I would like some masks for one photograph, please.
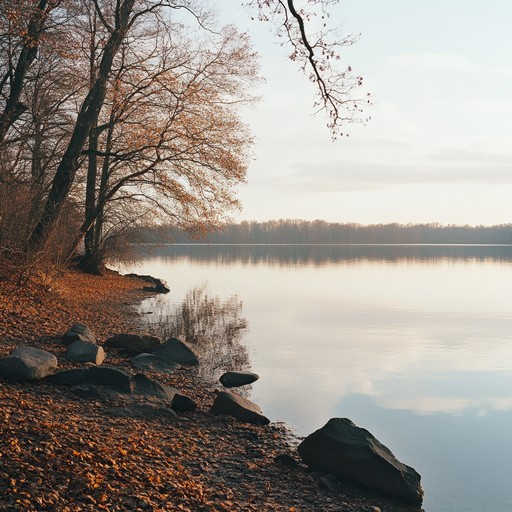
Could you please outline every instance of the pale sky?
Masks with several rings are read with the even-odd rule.
[[[439,0],[341,0],[339,5],[330,8],[332,25],[343,25],[345,34],[362,34],[356,45],[343,51],[344,62],[365,78],[365,89],[372,94],[373,105],[367,113],[372,119],[365,125],[350,125],[345,129],[351,136],[332,142],[323,114],[313,115],[314,88],[288,59],[286,51],[279,46],[270,25],[250,19],[250,14],[235,0],[219,0],[216,5],[222,20],[249,30],[255,49],[260,53],[262,74],[267,82],[254,90],[263,100],[242,114],[255,135],[254,157],[248,173],[248,184],[240,188],[239,196],[245,209],[234,220],[263,220],[284,218],[323,219],[331,221],[368,223],[393,222],[407,223],[432,222],[464,224],[495,224],[512,222],[512,30],[512,0]]]

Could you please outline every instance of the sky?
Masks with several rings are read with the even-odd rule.
[[[333,142],[323,113],[314,114],[315,88],[287,57],[287,51],[280,46],[271,26],[254,19],[238,0],[219,0],[216,5],[221,21],[235,24],[248,32],[260,58],[261,72],[266,81],[253,91],[263,99],[253,108],[243,110],[242,117],[251,128],[256,140],[248,174],[248,183],[238,190],[243,210],[234,216],[235,221],[297,218],[309,220],[322,219],[333,222],[384,223],[390,222],[489,225],[512,222],[512,33],[512,2],[508,0],[479,1],[475,0],[344,0],[329,9],[332,26],[342,26],[343,35],[361,34],[356,44],[341,51],[343,65],[350,65],[356,74],[364,76],[364,91],[372,94],[372,106],[364,113],[372,118],[367,123],[346,125],[348,136]]]

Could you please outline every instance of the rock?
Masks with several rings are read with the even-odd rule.
[[[285,453],[277,454],[274,458],[274,462],[275,462],[284,466],[292,468],[298,468],[299,464],[295,458],[289,454]]]
[[[108,392],[107,394],[101,392],[100,388],[93,386],[84,385],[80,385],[73,388],[72,391],[75,395],[81,398],[89,400],[101,400],[108,396]]]
[[[73,368],[75,369],[63,370],[55,373],[47,377],[45,380],[57,385],[72,386],[79,386],[85,384],[88,372],[88,368]]]
[[[101,365],[105,358],[105,353],[102,347],[90,342],[79,340],[77,340],[68,345],[65,357],[68,361],[75,362],[91,362],[97,365]]]
[[[61,338],[63,344],[68,345],[74,342],[79,340],[88,342],[96,344],[97,340],[95,336],[89,328],[84,324],[79,323],[75,323]]]
[[[214,402],[209,411],[213,414],[227,414],[241,421],[256,424],[266,424],[271,423],[269,419],[263,415],[262,411],[259,406],[247,399],[228,391],[218,391]]]
[[[170,388],[159,383],[149,378],[144,375],[139,373],[132,377],[133,387],[133,393],[157,397],[159,398],[172,400],[174,395],[174,391]]]
[[[197,407],[196,402],[191,398],[176,391],[172,399],[171,408],[175,411],[180,413],[187,412],[193,412]]]
[[[143,353],[133,357],[130,361],[131,365],[138,369],[142,370],[158,372],[169,373],[173,372],[180,367],[180,365],[171,361],[167,361],[153,354],[147,353]]]
[[[137,355],[143,353],[147,353],[152,351],[159,346],[162,342],[160,338],[146,334],[124,333],[119,333],[105,340],[104,347],[116,349],[122,349],[127,355]]]
[[[56,357],[52,354],[46,351],[36,348],[30,347],[16,348],[10,356],[0,358],[0,376],[15,382],[19,382],[40,379],[44,378],[51,374],[57,367],[58,362]]]
[[[86,377],[86,383],[93,386],[107,386],[117,391],[125,393],[129,393],[133,392],[134,384],[132,380],[133,375],[123,370],[107,366],[97,366],[89,368]]]
[[[325,426],[308,436],[298,447],[299,454],[304,462],[309,466],[335,475],[339,478],[357,483],[410,503],[422,504],[423,492],[420,482],[420,475],[412,468],[398,461],[387,447],[381,444],[370,432],[357,426],[348,419],[344,418],[331,418]]]
[[[140,403],[127,406],[111,408],[109,412],[114,416],[129,418],[156,418],[154,417],[173,419],[174,421],[177,417],[176,413],[168,407],[145,403]]]
[[[137,278],[154,285],[154,288],[144,287],[145,290],[160,293],[169,293],[170,289],[167,284],[163,279],[156,278],[152,276],[148,275],[140,275],[133,273],[129,273],[131,274],[126,274],[126,277],[133,277]]]
[[[228,371],[223,374],[219,379],[222,385],[227,388],[239,387],[245,385],[250,384],[254,382],[259,379],[259,375],[255,373],[247,371]]]
[[[176,338],[171,338],[151,352],[156,356],[166,361],[169,361],[183,365],[192,366],[199,364],[200,350],[193,345],[182,341]]]

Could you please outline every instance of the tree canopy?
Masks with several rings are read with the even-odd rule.
[[[184,229],[199,231],[225,221],[232,210],[241,207],[236,197],[237,186],[244,182],[251,153],[252,136],[241,118],[241,106],[255,101],[251,86],[259,80],[258,57],[247,36],[234,26],[221,27],[207,1],[193,0],[5,0],[0,7],[0,252],[17,252],[35,261],[49,252],[67,260],[85,237],[86,268],[98,270],[109,242],[129,225],[171,220]],[[334,0],[309,0],[302,9],[292,0],[255,0],[247,2],[248,14],[270,23],[289,49],[291,57],[316,87],[318,99],[313,108],[324,111],[333,136],[341,133],[346,124],[360,119],[361,108],[368,98],[358,96],[363,78],[353,75],[351,67],[342,66],[339,51],[356,40],[349,36],[342,37],[329,24],[328,10]]]

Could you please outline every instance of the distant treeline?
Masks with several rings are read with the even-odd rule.
[[[443,225],[435,223],[423,224],[400,224],[396,223],[363,225],[355,223],[337,223],[318,220],[313,221],[297,220],[275,220],[266,222],[252,221],[244,221],[240,223],[227,225],[221,229],[212,230],[202,238],[191,238],[187,232],[170,226],[159,226],[145,231],[143,237],[147,242],[202,243],[274,244],[512,244],[512,224],[503,224],[491,226]]]

